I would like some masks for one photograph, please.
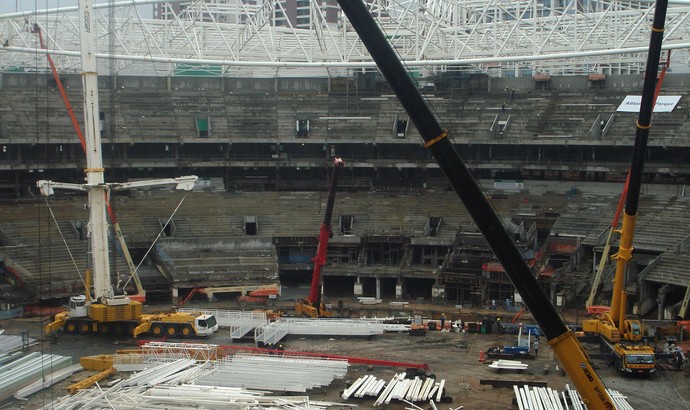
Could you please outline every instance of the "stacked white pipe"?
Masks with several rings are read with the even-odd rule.
[[[406,378],[406,373],[398,373],[388,383],[371,375],[367,375],[358,379],[340,395],[346,400],[352,397],[358,398],[377,397],[374,406],[378,406],[389,403],[394,400],[415,402],[426,401],[433,401],[440,402],[442,397],[445,384],[445,379],[437,382],[436,379],[429,377],[423,378],[416,376],[413,378]]]

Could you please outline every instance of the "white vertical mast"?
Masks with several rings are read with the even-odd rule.
[[[108,187],[104,182],[104,176],[99,125],[99,109],[96,50],[96,29],[93,16],[92,0],[79,0],[79,12],[81,51],[81,68],[84,108],[84,129],[85,133],[87,166],[85,170],[88,193],[89,219],[89,235],[91,246],[94,295],[95,299],[104,303],[109,299],[113,298],[113,291],[110,282],[110,270],[108,253],[107,224],[106,218],[105,199]]]
[[[100,131],[97,64],[96,53],[97,35],[91,0],[79,0],[79,11],[81,54],[81,68],[84,108],[84,134],[86,146],[86,158],[87,162],[85,184],[62,183],[46,180],[36,181],[42,195],[53,195],[54,188],[84,191],[88,192],[89,222],[88,227],[91,252],[93,283],[93,299],[107,305],[124,305],[130,303],[130,299],[123,295],[115,296],[111,282],[108,249],[108,229],[106,213],[106,194],[111,190],[122,190],[161,185],[175,184],[177,190],[192,190],[198,177],[194,175],[163,179],[109,184],[105,184]]]

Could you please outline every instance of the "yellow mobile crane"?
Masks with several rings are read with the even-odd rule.
[[[137,295],[129,295],[131,299],[144,303],[146,300],[146,292],[141,282],[137,272],[115,214],[110,204],[110,198],[106,198],[106,205],[108,214],[112,222],[113,228],[115,235],[118,240],[129,269],[131,277],[134,281],[137,291]],[[76,134],[79,139],[84,152],[86,153],[86,141],[80,127],[69,99],[66,93],[56,67],[50,54],[46,54],[47,59],[56,84],[64,103]],[[31,31],[37,34],[41,48],[47,51],[47,47],[43,38],[42,31],[39,25],[35,23]]]
[[[448,131],[443,129],[424,100],[394,51],[362,0],[338,0],[339,5],[419,132],[424,141],[424,147],[431,151],[439,166],[504,268],[506,273],[539,324],[547,340],[590,410],[599,409],[616,409],[614,404],[604,385],[593,368],[590,359],[574,335],[563,322],[555,308],[542,290],[512,238],[450,140]],[[650,108],[639,120],[634,155],[642,158],[649,129],[652,96],[661,47],[661,42],[668,0],[659,0],[655,10],[642,103]],[[641,178],[641,158],[635,178]]]
[[[618,253],[611,256],[612,260],[616,261],[616,268],[613,281],[614,286],[610,311],[602,311],[597,318],[583,321],[583,332],[599,335],[602,352],[608,354],[619,371],[625,374],[653,374],[656,370],[656,356],[653,348],[642,341],[643,332],[639,320],[627,318],[627,295],[625,289],[625,273],[627,265],[632,257],[634,232],[638,205],[644,156],[637,150],[644,151],[653,108],[661,88],[666,71],[670,63],[670,51],[657,83],[653,81],[644,81],[648,99],[645,105],[644,94],[638,119],[638,135],[635,146],[636,150],[617,212],[606,245],[607,249],[613,232],[620,234]],[[590,309],[598,282],[608,250],[605,249],[586,308]],[[613,230],[617,223],[623,201],[625,201],[621,230]],[[641,138],[640,131],[645,134]],[[659,37],[659,48],[661,42]]]
[[[191,190],[198,177],[188,176],[171,179],[113,184],[105,184],[100,138],[96,52],[96,37],[91,0],[79,0],[79,11],[83,93],[84,99],[84,123],[87,166],[85,170],[86,184],[63,183],[44,180],[36,181],[42,195],[51,195],[56,188],[86,191],[88,196],[89,222],[89,237],[91,249],[92,275],[87,271],[86,294],[70,298],[70,310],[56,315],[54,321],[45,326],[45,333],[50,334],[61,328],[71,333],[95,333],[126,332],[135,336],[148,331],[155,335],[206,336],[212,334],[219,328],[214,315],[179,313],[142,314],[142,304],[122,294],[116,294],[112,285],[110,275],[106,213],[106,198],[109,191],[115,189],[129,189],[146,186],[165,184],[176,184],[178,189]],[[93,297],[89,287],[93,275]]]

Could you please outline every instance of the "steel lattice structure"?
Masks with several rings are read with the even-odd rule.
[[[654,7],[651,1],[535,0],[366,0],[373,14],[406,65],[429,72],[450,70],[487,73],[494,76],[529,76],[539,73],[562,75],[595,73],[622,74],[642,72]],[[185,69],[206,70],[209,75],[236,76],[308,75],[313,76],[341,75],[349,70],[376,69],[350,24],[341,16],[329,23],[322,8],[312,2],[309,8],[310,29],[273,25],[274,15],[284,12],[281,1],[258,1],[256,5],[240,0],[212,3],[201,0],[187,0],[187,9],[168,21],[142,17],[142,8],[153,7],[154,0],[111,1],[95,6],[98,29],[99,70],[100,74],[171,76]],[[46,36],[47,46],[61,72],[79,72],[79,38],[76,7],[0,15],[0,70],[45,71],[46,65],[33,26],[38,25]],[[669,8],[664,41],[665,49],[682,51],[673,53],[675,63],[687,66],[687,50],[690,46],[690,0],[675,0]]]

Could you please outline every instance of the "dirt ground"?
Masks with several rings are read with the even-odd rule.
[[[513,390],[509,388],[495,388],[480,385],[480,380],[546,381],[550,387],[560,391],[571,381],[556,368],[558,364],[549,347],[542,341],[537,360],[524,360],[530,367],[523,373],[499,373],[487,367],[490,361],[479,362],[479,353],[491,346],[516,344],[516,336],[511,335],[447,333],[435,331],[423,336],[390,333],[370,338],[306,338],[290,337],[285,340],[286,350],[319,352],[386,360],[427,364],[438,380],[445,379],[446,395],[452,397],[452,403],[436,405],[440,409],[454,409],[461,406],[465,409],[518,409],[513,403]],[[649,378],[624,378],[602,362],[595,362],[598,373],[608,388],[617,390],[628,396],[628,402],[636,409],[690,409],[690,379],[687,372],[661,370]],[[56,345],[47,340],[31,348],[36,351],[72,356],[76,364],[81,356],[114,352],[118,349],[131,348],[131,341],[94,336],[62,335]],[[337,380],[328,387],[309,392],[311,399],[341,402],[340,393],[351,382],[364,375],[371,374],[387,381],[396,373],[402,372],[404,368],[352,365],[345,380]],[[91,374],[82,371],[52,388],[36,394],[26,401],[11,400],[0,405],[0,409],[32,409],[44,407],[65,393],[68,385]],[[30,338],[39,335],[40,318],[19,318],[0,323],[6,334],[18,334],[28,330]],[[227,331],[221,331],[207,342],[221,345],[233,344]],[[373,408],[373,400],[352,399],[345,402],[363,408]],[[382,407],[390,409],[404,409],[407,405],[399,403]],[[417,403],[423,408],[429,408],[428,403]],[[248,342],[245,346],[254,346]]]

